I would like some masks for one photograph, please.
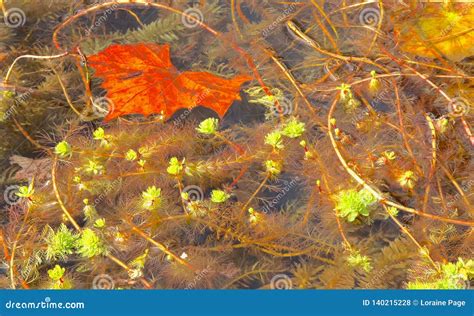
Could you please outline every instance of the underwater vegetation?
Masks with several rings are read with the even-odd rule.
[[[0,214],[0,288],[33,289],[320,289],[355,288],[468,289],[474,280],[474,172],[473,100],[474,4],[458,2],[309,0],[83,1],[0,1],[3,22],[0,26],[0,60],[2,75],[0,102],[1,207]]]

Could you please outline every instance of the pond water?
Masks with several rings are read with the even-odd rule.
[[[341,0],[294,1],[218,0],[182,1],[44,1],[1,1],[0,54],[2,77],[0,100],[1,209],[0,214],[0,288],[133,288],[208,289],[469,288],[472,279],[473,173],[472,99],[474,6],[465,2],[371,1],[358,3]]]

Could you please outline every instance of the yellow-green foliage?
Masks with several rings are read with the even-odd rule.
[[[274,275],[285,274],[294,288],[468,288],[473,276],[472,240],[473,208],[472,102],[473,92],[471,80],[470,46],[466,48],[472,8],[466,9],[465,4],[405,6],[385,1],[382,24],[364,26],[360,15],[365,8],[377,8],[368,1],[339,10],[341,1],[324,0],[325,17],[310,0],[283,18],[289,2],[244,0],[232,1],[199,1],[205,25],[218,31],[218,35],[201,26],[186,28],[179,13],[189,8],[187,1],[164,1],[159,9],[142,1],[102,4],[99,9],[87,1],[54,1],[54,5],[29,4],[26,24],[18,29],[0,23],[0,58],[4,80],[0,97],[1,167],[0,242],[9,266],[8,274],[0,274],[1,288],[92,288],[95,276],[106,273],[122,288],[271,288]],[[172,96],[179,91],[184,99],[163,98],[152,81],[162,79],[135,70],[115,76],[125,96],[101,84],[87,58],[112,44],[168,44],[177,74],[207,72],[226,78],[251,75],[223,118],[199,106],[228,96],[228,89],[213,82],[181,80],[170,81],[166,93]],[[148,98],[172,109],[191,100],[193,105],[166,118],[161,108],[148,117],[130,114],[106,122],[96,100],[111,97],[110,111],[125,111],[130,106],[147,106]],[[77,13],[85,13],[60,30],[55,44],[50,36],[61,22]],[[23,54],[46,56],[68,51],[68,55],[54,58],[22,58],[6,73],[13,61]],[[443,26],[450,36],[422,36],[417,26],[434,31]],[[105,19],[99,19],[106,6],[120,6]],[[123,60],[124,69],[136,67],[128,60]],[[399,34],[396,46],[391,45],[393,34]],[[6,11],[13,4],[4,0]],[[162,9],[169,4],[175,12]],[[136,79],[145,85],[133,86]]]

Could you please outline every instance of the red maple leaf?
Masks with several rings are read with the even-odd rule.
[[[179,72],[171,62],[169,45],[145,44],[136,44],[134,45],[112,45],[98,54],[87,57],[88,61],[95,70],[95,75],[103,79],[102,87],[108,91],[107,96],[113,103],[105,120],[109,120],[126,114],[142,114],[146,116],[153,114],[162,114],[168,119],[173,113],[182,108],[192,108],[198,105],[202,105],[215,111],[222,118],[234,100],[240,100],[239,90],[241,85],[252,78],[246,75],[238,75],[229,80],[206,72]]]

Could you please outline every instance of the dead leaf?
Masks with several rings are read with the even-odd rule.
[[[42,181],[46,180],[50,178],[50,165],[51,161],[49,158],[45,158],[33,159],[17,155],[10,156],[10,164],[12,165],[16,164],[22,168],[15,173],[15,179],[23,181],[27,180],[31,182],[34,177],[38,181]]]
[[[399,28],[399,37],[402,50],[422,57],[435,58],[442,54],[451,61],[460,61],[467,57],[474,55],[474,24],[474,6],[471,4],[457,4],[453,9],[445,8],[440,4],[431,4],[426,6],[423,12],[413,19],[403,22]]]
[[[169,45],[145,44],[137,44],[135,45],[113,45],[101,52],[88,58],[89,63],[95,70],[95,75],[104,79],[102,87],[107,90],[107,96],[113,103],[105,120],[110,120],[117,117],[129,114],[142,114],[146,116],[153,114],[163,114],[167,119],[176,111],[183,108],[192,108],[199,105],[212,109],[222,118],[234,100],[240,100],[240,87],[243,83],[252,79],[249,75],[238,75],[231,79],[223,78],[207,72],[179,72],[171,62]]]

